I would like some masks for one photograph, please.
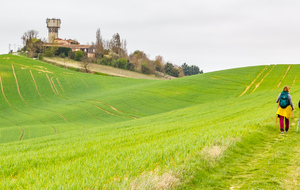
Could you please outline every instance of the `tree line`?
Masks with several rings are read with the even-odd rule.
[[[127,49],[127,44],[126,40],[122,39],[118,33],[114,34],[110,40],[103,39],[101,33],[100,29],[97,29],[96,34],[96,40],[92,44],[95,49],[95,58],[88,58],[85,52],[81,51],[81,50],[74,52],[70,48],[60,47],[55,46],[55,44],[51,47],[43,48],[43,44],[46,40],[38,39],[38,32],[34,30],[30,30],[24,33],[22,37],[24,47],[22,49],[23,52],[26,51],[29,57],[45,56],[48,57],[59,56],[65,58],[73,59],[77,61],[81,61],[85,63],[86,72],[88,72],[87,67],[88,63],[95,63],[138,72],[146,74],[157,75],[161,76],[166,74],[175,77],[180,77],[204,73],[198,66],[194,65],[189,66],[187,63],[183,63],[180,67],[170,62],[165,62],[162,56],[159,55],[153,60],[150,59],[144,51],[137,50],[132,53],[128,54]]]

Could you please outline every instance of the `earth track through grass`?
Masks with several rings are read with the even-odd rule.
[[[206,174],[201,184],[196,181],[195,189],[265,189],[300,189],[300,162],[298,158],[300,157],[300,150],[299,133],[296,133],[296,129],[292,128],[288,133],[281,134],[279,130],[274,130],[273,122],[269,122],[261,127],[261,132],[255,132],[250,138],[248,137],[235,145],[221,158],[219,163],[213,164],[215,166],[206,166],[209,173],[204,173]],[[206,182],[205,179],[209,179]]]

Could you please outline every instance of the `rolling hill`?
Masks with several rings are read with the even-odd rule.
[[[12,55],[0,55],[0,128],[1,158],[0,187],[4,189],[135,189],[212,188],[216,187],[228,189],[232,185],[211,176],[219,166],[236,153],[239,147],[251,139],[258,143],[270,138],[270,131],[274,132],[276,106],[275,100],[285,85],[291,86],[291,93],[295,105],[300,97],[300,65],[271,65],[240,68],[208,73],[194,76],[165,81],[127,78],[93,75],[75,72],[34,60]],[[246,148],[244,154],[252,151]],[[210,176],[209,180],[202,176]],[[254,148],[248,142],[247,146]]]

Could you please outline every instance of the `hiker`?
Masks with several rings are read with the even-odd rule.
[[[284,118],[285,120],[285,129],[286,133],[288,132],[289,128],[289,121],[291,114],[292,111],[294,111],[294,107],[292,101],[291,95],[289,94],[290,88],[291,87],[285,86],[284,85],[283,92],[280,93],[276,101],[276,103],[279,103],[277,107],[277,111],[276,116],[277,114],[280,119],[280,127],[281,133],[284,133]]]

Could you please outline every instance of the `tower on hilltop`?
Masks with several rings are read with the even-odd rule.
[[[47,23],[48,33],[48,41],[49,43],[53,42],[55,38],[58,38],[58,30],[60,27],[61,21],[60,19],[56,19],[52,18],[52,19],[47,18],[46,23]]]

